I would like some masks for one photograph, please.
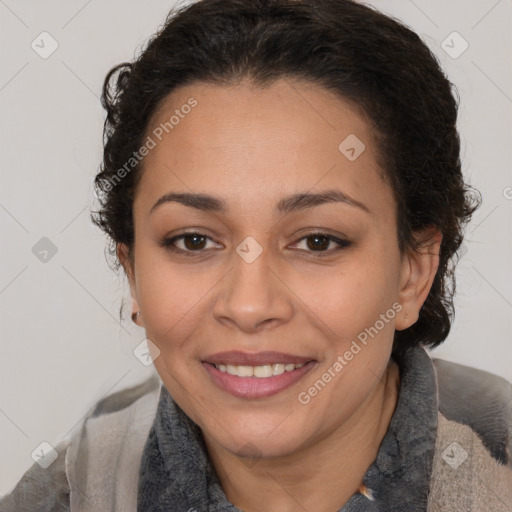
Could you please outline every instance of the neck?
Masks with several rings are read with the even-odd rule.
[[[329,436],[306,448],[284,457],[259,459],[251,465],[204,436],[208,451],[228,500],[244,512],[291,512],[300,509],[327,512],[338,511],[360,487],[365,473],[377,455],[379,447],[388,429],[398,399],[399,371],[397,364],[391,360],[384,375],[366,401],[352,417]]]

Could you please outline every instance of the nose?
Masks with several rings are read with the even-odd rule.
[[[293,315],[294,311],[292,299],[293,294],[286,285],[282,268],[271,257],[268,250],[263,250],[255,259],[248,257],[242,251],[233,253],[233,265],[219,286],[219,294],[215,301],[213,308],[213,314],[216,320],[231,328],[235,328],[247,333],[252,333],[288,322]]]

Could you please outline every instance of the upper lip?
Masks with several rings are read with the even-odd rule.
[[[226,351],[213,354],[203,359],[204,362],[217,365],[221,364],[257,366],[262,365],[282,363],[284,364],[297,363],[305,363],[311,361],[313,358],[296,355],[272,351],[264,351],[255,353],[251,353],[239,351]]]

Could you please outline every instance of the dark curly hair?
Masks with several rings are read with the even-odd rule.
[[[178,87],[198,81],[220,84],[235,84],[247,77],[262,88],[279,78],[295,77],[323,86],[345,100],[359,105],[372,124],[379,148],[380,162],[393,189],[397,205],[397,225],[400,251],[419,248],[422,242],[413,236],[415,231],[432,225],[442,231],[439,267],[429,294],[420,311],[418,321],[405,330],[395,332],[394,349],[403,349],[418,344],[434,348],[447,338],[454,314],[455,270],[457,251],[462,242],[464,228],[481,201],[480,194],[464,182],[461,170],[459,135],[456,128],[458,101],[452,92],[452,85],[442,71],[436,58],[416,34],[399,21],[353,0],[202,0],[188,5],[176,7],[136,60],[119,64],[109,71],[103,84],[102,103],[107,113],[104,126],[104,153],[102,165],[95,179],[95,193],[101,208],[91,213],[91,218],[110,238],[108,252],[114,259],[114,269],[121,267],[116,252],[117,244],[125,243],[133,256],[134,232],[132,204],[144,161],[135,164],[130,172],[118,173],[142,146],[149,123],[166,96]]]

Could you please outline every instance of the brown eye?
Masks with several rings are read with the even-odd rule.
[[[190,250],[203,249],[207,237],[199,234],[191,234],[187,235],[183,235],[183,241],[186,248]]]
[[[197,256],[206,251],[207,242],[212,239],[203,233],[191,232],[189,233],[185,233],[171,238],[167,238],[161,241],[160,245],[170,252],[179,253],[188,256]],[[177,245],[180,243],[181,247]]]
[[[311,235],[306,238],[308,242],[307,243],[308,248],[312,250],[319,250],[323,251],[323,250],[327,249],[331,241],[329,237],[321,235]]]
[[[306,252],[321,253],[317,255],[323,257],[323,253],[330,254],[335,251],[348,247],[352,244],[349,241],[340,239],[331,235],[324,233],[312,233],[300,239],[295,245],[297,246],[305,242],[305,249],[300,249]],[[334,248],[330,245],[334,243]]]

